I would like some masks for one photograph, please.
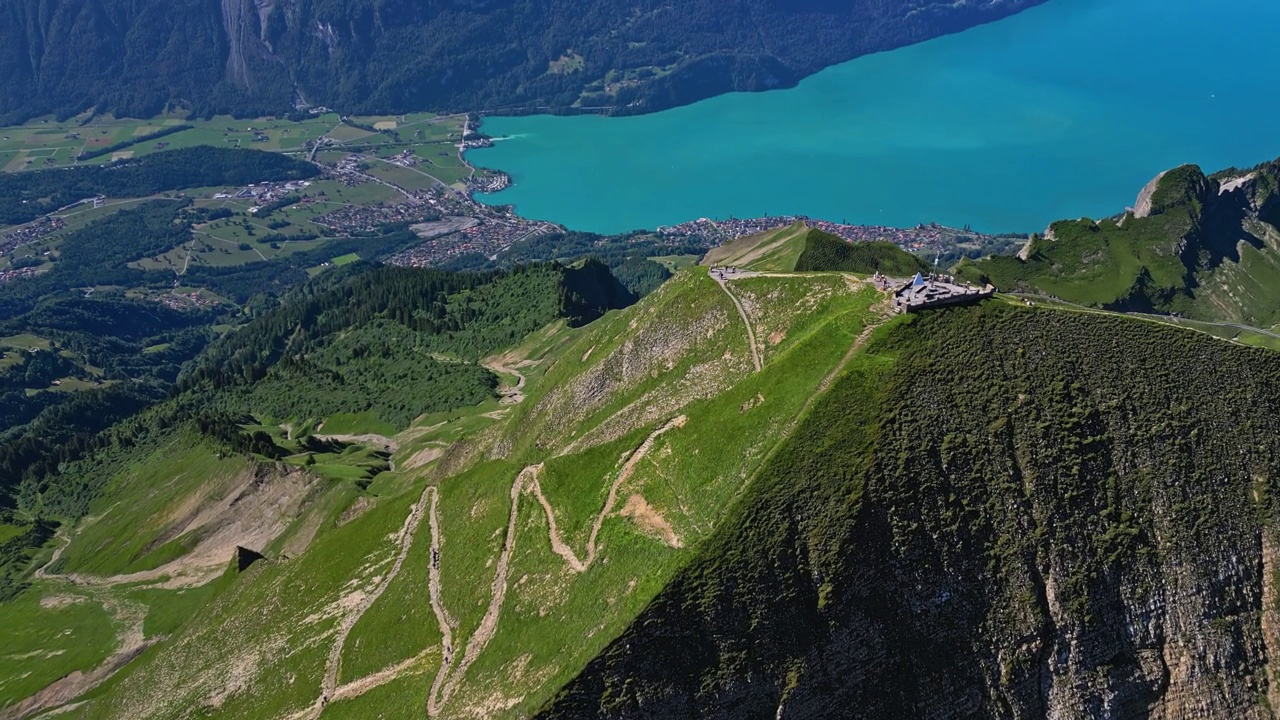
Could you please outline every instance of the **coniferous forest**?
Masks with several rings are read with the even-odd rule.
[[[16,0],[0,7],[0,122],[9,123],[44,114],[69,117],[87,109],[145,118],[176,107],[204,116],[222,112],[245,116],[292,111],[298,99],[355,114],[412,111],[568,110],[575,104],[631,113],[660,109],[735,90],[762,90],[790,85],[821,68],[867,53],[894,48],[1003,17],[1042,0],[1015,0],[997,3],[885,0],[783,2],[779,0],[698,0],[673,4],[651,0],[556,0],[550,3],[512,2],[281,0],[270,4],[231,0],[221,3],[161,2],[105,3],[94,0]]]

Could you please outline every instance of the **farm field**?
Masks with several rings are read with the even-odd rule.
[[[392,154],[409,146],[452,145],[460,138],[461,118],[419,113],[398,116],[349,118],[345,124],[335,112],[295,121],[281,118],[237,119],[227,116],[190,120],[171,115],[143,120],[81,115],[60,122],[49,118],[37,119],[20,126],[0,127],[0,172],[15,172],[85,164],[105,164],[115,160],[138,157],[159,151],[204,145],[293,153],[304,153],[306,143],[324,137],[354,149]],[[119,149],[76,163],[80,153],[94,153],[115,147]],[[168,131],[173,134],[156,135]]]
[[[184,193],[195,208],[231,211],[234,216],[192,226],[192,239],[162,253],[131,262],[128,266],[142,270],[171,270],[180,273],[188,266],[228,267],[283,258],[295,253],[320,248],[333,232],[314,218],[345,207],[360,207],[399,201],[404,197],[393,188],[374,182],[350,186],[336,180],[323,180],[311,184],[303,193],[305,200],[260,217],[252,211],[257,207],[253,199],[217,198],[229,188],[202,188]],[[53,216],[66,223],[62,228],[34,242],[20,246],[11,253],[13,259],[36,258],[49,251],[56,257],[64,237],[97,221],[155,200],[171,200],[169,195],[124,199],[106,199],[99,203],[84,203]],[[380,174],[388,181],[411,190],[435,185],[433,181],[406,168],[388,165]],[[10,257],[0,257],[0,268],[10,265]]]
[[[205,146],[279,152],[335,168],[349,159],[365,179],[354,182],[342,175],[313,181],[298,196],[300,201],[257,214],[264,201],[243,193],[241,187],[208,187],[136,197],[86,199],[46,215],[55,225],[40,233],[11,242],[0,257],[0,271],[29,266],[37,274],[49,271],[60,255],[63,238],[125,210],[133,210],[151,201],[171,199],[214,214],[215,221],[193,224],[193,237],[157,254],[132,260],[128,267],[143,270],[172,270],[181,274],[190,266],[231,267],[276,259],[322,246],[327,238],[369,228],[358,220],[338,227],[315,218],[338,210],[402,203],[407,194],[458,183],[473,172],[456,149],[462,128],[462,117],[440,117],[427,113],[392,116],[341,118],[332,112],[296,121],[280,118],[238,119],[220,115],[206,120],[189,120],[173,116],[139,120],[84,115],[60,121],[48,118],[0,129],[0,173],[108,163],[168,151]],[[0,225],[0,241],[25,231],[27,225]],[[307,148],[318,140],[323,147]],[[83,152],[94,156],[77,160]]]

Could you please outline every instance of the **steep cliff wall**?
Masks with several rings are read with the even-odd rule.
[[[1093,717],[1269,717],[1276,694],[1276,488],[1280,449],[1280,357],[1139,321],[992,305],[929,314],[880,337],[774,460],[722,531],[629,629],[542,713],[546,718]]]
[[[19,120],[50,112],[68,116],[90,107],[120,115],[151,115],[173,102],[201,114],[285,112],[300,99],[354,113],[424,110],[568,109],[576,103],[642,113],[734,90],[760,90],[792,84],[823,67],[870,52],[894,48],[997,19],[1045,0],[998,0],[980,3],[939,0],[809,0],[783,3],[776,0],[700,0],[672,3],[661,0],[554,0],[536,3],[525,0],[364,0],[166,0],[12,0],[0,8],[0,120]]]

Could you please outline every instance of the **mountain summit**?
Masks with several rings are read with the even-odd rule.
[[[1263,327],[1280,323],[1280,173],[1280,162],[1272,161],[1248,170],[1230,169],[1207,175],[1197,166],[1185,165],[1158,175],[1140,192],[1134,207],[1117,216],[1096,221],[1088,218],[1055,222],[1042,236],[1034,236],[1018,257],[998,256],[959,266],[958,273],[973,281],[990,281],[1003,290],[1029,292],[1053,296],[1069,302],[1125,312],[1176,314],[1200,320],[1241,323]]]

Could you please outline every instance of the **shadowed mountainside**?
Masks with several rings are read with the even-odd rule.
[[[354,2],[335,0],[222,0],[218,2],[135,0],[15,0],[0,8],[0,118],[8,123],[47,113],[70,116],[91,107],[118,115],[152,116],[172,102],[201,114],[286,112],[301,100],[355,114],[425,110],[452,111],[608,108],[633,114],[688,103],[727,91],[762,90],[791,85],[821,68],[868,53],[895,48],[1001,18],[1043,0],[1000,0],[982,3],[892,0],[782,2],[778,0],[697,0],[693,2],[570,0],[536,3],[525,0],[386,0]]]
[[[1275,501],[1279,361],[1276,356],[1133,320],[991,305],[932,313],[879,338],[765,469],[757,486],[690,566],[540,715],[546,718],[782,717],[1270,717],[1278,690],[1271,659],[1280,646],[1275,623],[1277,525]],[[1233,367],[1230,384],[1203,369]]]
[[[718,280],[702,268],[686,268],[633,306],[609,310],[623,290],[597,262],[574,268],[533,267],[485,277],[353,266],[350,277],[319,278],[277,310],[213,344],[178,398],[211,410],[233,393],[242,413],[183,424],[150,410],[155,436],[106,446],[31,491],[46,504],[56,483],[108,478],[85,517],[62,528],[58,561],[11,590],[0,640],[15,648],[0,676],[0,697],[18,703],[76,670],[105,682],[121,649],[147,646],[119,675],[63,711],[76,718],[168,718],[197,706],[205,716],[302,718],[645,717],[1270,717],[1276,694],[1276,476],[1280,454],[1280,356],[1144,320],[991,301],[969,308],[892,316],[886,294],[853,274],[768,272]],[[459,373],[472,363],[501,378],[501,396],[392,422],[372,391],[317,382],[326,375],[379,379],[419,406],[445,395],[409,382],[437,364]],[[162,570],[240,544],[267,558],[195,588],[170,588]],[[253,496],[280,532],[256,543],[239,543],[233,511]],[[772,264],[803,252],[786,229],[732,250]],[[270,411],[290,395],[281,380],[318,397]],[[279,477],[250,494],[225,491]],[[78,701],[69,691],[44,707]],[[19,629],[41,627],[38,643]]]

